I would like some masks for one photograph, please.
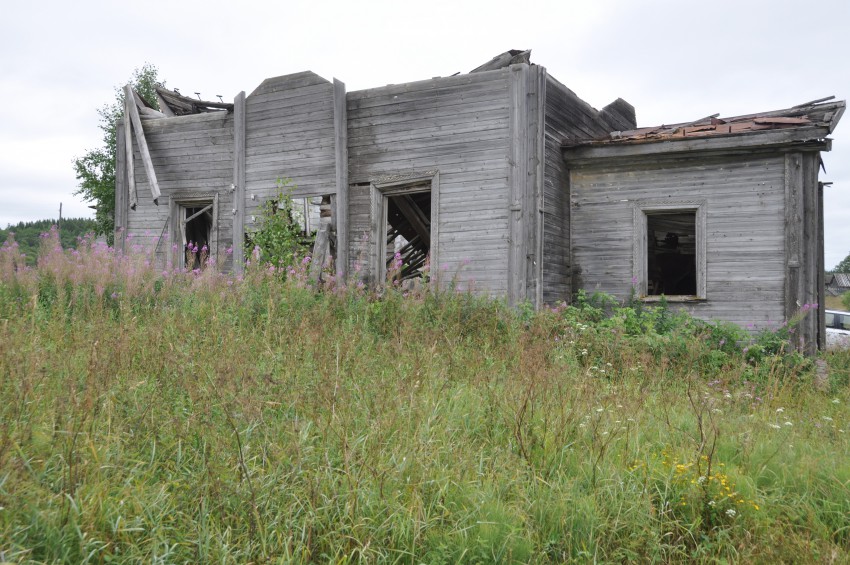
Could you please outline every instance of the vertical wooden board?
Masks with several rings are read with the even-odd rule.
[[[510,110],[511,114],[510,127],[511,156],[509,202],[510,218],[509,225],[508,292],[508,304],[515,305],[525,298],[526,264],[526,244],[523,211],[523,203],[526,191],[528,168],[528,139],[527,86],[528,65],[519,64],[511,67]]]
[[[348,137],[346,93],[345,84],[334,78],[334,95],[335,185],[335,226],[337,237],[337,253],[336,264],[339,277],[343,279],[347,276],[349,258],[349,202],[348,191],[349,187],[348,174]]]
[[[534,306],[539,309],[543,304],[543,224],[544,194],[546,182],[546,79],[547,75],[545,67],[537,67],[537,96],[535,96],[535,110],[537,123],[534,131],[536,148],[535,157],[534,198],[532,212],[535,227],[534,232]]]
[[[241,91],[234,100],[233,145],[233,204],[231,209],[233,249],[232,260],[234,272],[239,273],[243,272],[245,259],[244,254],[245,214],[246,202],[246,99],[245,92]]]
[[[804,219],[802,244],[803,248],[802,276],[804,284],[803,304],[813,305],[818,303],[820,294],[818,283],[822,276],[818,274],[818,268],[821,268],[822,261],[818,257],[820,248],[819,239],[820,234],[818,223],[819,216],[818,207],[818,177],[819,157],[818,153],[807,153],[802,156],[803,162],[803,191]],[[801,337],[804,351],[809,354],[814,354],[818,346],[818,323],[819,317],[816,309],[805,316],[801,323]]]
[[[130,99],[127,97],[125,88],[123,125],[125,156],[125,163],[127,171],[127,184],[129,204],[130,209],[136,210],[137,202],[137,194],[135,182],[134,152],[133,147],[132,124],[129,109]]]
[[[803,182],[802,159],[800,153],[787,153],[785,157],[784,167],[785,177],[785,261],[786,269],[785,292],[785,319],[790,320],[796,313],[799,307],[802,287],[801,272],[802,261],[803,203]]]
[[[817,215],[817,237],[818,243],[817,256],[818,260],[816,269],[817,277],[817,285],[818,305],[817,314],[818,318],[817,322],[818,326],[817,331],[818,338],[817,342],[819,350],[826,348],[825,317],[826,300],[824,274],[825,276],[824,239],[823,183],[817,181],[817,204],[818,208]]]
[[[127,177],[126,164],[126,154],[124,132],[124,127],[123,123],[116,124],[116,141],[115,186],[114,245],[115,249],[124,252],[125,250],[124,246],[127,223],[128,207]]]

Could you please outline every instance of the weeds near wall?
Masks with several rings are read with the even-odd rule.
[[[826,391],[815,390],[811,366],[779,348],[751,356],[754,341],[743,329],[705,323],[662,308],[618,304],[609,297],[581,295],[576,302],[536,312],[508,309],[503,303],[456,291],[384,289],[381,299],[364,288],[339,283],[317,291],[308,286],[303,264],[289,265],[285,281],[266,265],[254,262],[241,278],[214,271],[157,273],[143,254],[123,256],[93,243],[63,252],[48,234],[36,268],[25,267],[9,243],[0,252],[0,559],[15,562],[366,562],[437,563],[613,561],[708,562],[839,562],[850,557],[848,439],[850,353],[825,354],[830,379]]]
[[[245,240],[245,256],[255,263],[269,264],[279,269],[279,273],[285,277],[288,268],[310,253],[310,249],[304,244],[301,226],[294,216],[293,209],[292,192],[295,188],[289,179],[278,179],[277,184],[278,191],[276,197],[265,202],[262,206],[257,228],[248,234]]]

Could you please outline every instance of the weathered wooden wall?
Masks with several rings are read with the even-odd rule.
[[[175,197],[215,193],[219,194],[218,250],[210,250],[222,256],[232,240],[232,202],[230,188],[233,176],[233,116],[226,111],[177,117],[143,120],[144,133],[162,194],[158,206],[154,204],[144,167],[135,166],[135,177],[138,200],[136,210],[125,210],[127,236],[126,245],[128,250],[156,250],[157,263],[165,268],[173,240],[168,236],[174,226],[165,226],[170,214],[170,203]],[[134,160],[141,164],[141,154],[134,138]],[[126,199],[122,199],[122,208],[129,205]]]
[[[706,211],[706,302],[683,305],[697,317],[726,320],[744,326],[766,327],[785,320],[785,253],[785,157],[777,155],[670,160],[654,160],[647,164],[616,165],[606,161],[601,167],[574,168],[571,175],[571,232],[574,286],[591,291],[600,290],[624,299],[629,295],[633,270],[633,226],[636,201],[643,200],[679,202],[693,200],[703,201]]]
[[[309,71],[264,80],[246,99],[246,179],[245,226],[249,231],[255,223],[252,219],[266,200],[277,196],[277,180],[291,178],[295,196],[334,194],[336,181],[333,84]]]
[[[785,223],[787,227],[785,242],[786,275],[785,280],[785,316],[789,319],[796,315],[803,305],[821,304],[818,315],[810,315],[800,320],[796,336],[797,344],[809,353],[814,353],[817,348],[825,346],[823,314],[824,297],[823,278],[823,249],[822,188],[817,181],[820,158],[817,152],[793,152],[785,155],[784,167],[785,177]]]
[[[570,299],[572,292],[570,281],[570,234],[569,171],[561,155],[561,145],[566,141],[598,138],[621,128],[623,120],[613,124],[568,88],[550,76],[547,76],[545,91],[545,163],[542,296],[543,303],[551,304]]]
[[[431,212],[439,218],[439,265],[432,265],[432,269],[442,271],[445,277],[457,276],[487,294],[506,296],[508,279],[509,186],[511,149],[510,69],[435,79],[347,93],[349,182],[350,262],[353,268],[365,254],[361,243],[370,225],[369,183],[400,175],[439,171],[439,210]]]

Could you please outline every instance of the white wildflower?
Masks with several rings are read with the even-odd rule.
[[[697,479],[697,483],[701,485],[705,483],[707,479],[705,476],[701,476]]]
[[[768,424],[771,428],[776,429],[781,429],[781,426],[777,424],[769,423],[771,424]]]
[[[832,403],[837,404],[841,403],[839,402],[841,401],[837,398],[834,398],[832,401]]]
[[[784,425],[789,427],[794,425],[791,423],[793,422],[788,421],[787,420],[784,424]]]
[[[777,413],[782,413],[784,412],[784,408],[782,407],[778,408],[776,410]]]
[[[737,512],[733,509],[732,510],[731,508],[726,510],[725,514],[731,518],[733,518],[736,516]]]
[[[831,422],[834,420],[830,417],[828,416],[824,416],[821,418],[827,421]]]

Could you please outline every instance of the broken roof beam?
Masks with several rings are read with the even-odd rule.
[[[507,67],[511,65],[521,63],[530,64],[530,58],[531,50],[510,50],[495,57],[488,62],[470,71],[470,74],[473,73],[495,70]]]
[[[194,114],[225,110],[232,113],[234,107],[233,103],[216,102],[193,99],[156,85],[155,89],[160,105],[166,107],[175,115],[181,115]]]
[[[167,117],[173,117],[176,115],[171,108],[163,98],[158,91],[155,93],[161,112]]]
[[[424,241],[430,241],[430,229],[427,223],[427,219],[420,209],[409,195],[404,195],[394,200],[400,212],[413,228],[419,237]]]
[[[158,200],[161,194],[157,180],[155,171],[144,134],[138,109],[135,99],[133,89],[129,84],[124,87],[125,97],[125,110],[129,115],[138,146],[141,154],[143,163],[148,179],[153,199],[155,205],[158,205]]]

